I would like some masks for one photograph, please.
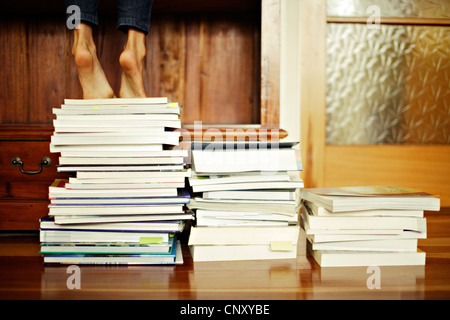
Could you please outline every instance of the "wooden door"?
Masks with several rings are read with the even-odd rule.
[[[391,2],[380,2],[378,8],[382,15],[376,21],[367,2],[348,1],[354,11],[340,15],[339,9],[347,7],[332,0],[311,1],[301,0],[302,23],[301,124],[302,157],[304,165],[304,178],[306,187],[318,187],[397,184],[419,189],[441,196],[441,206],[450,206],[450,188],[448,182],[450,175],[450,111],[449,107],[450,89],[449,79],[450,73],[450,22],[447,12],[441,10],[449,5],[446,1],[429,3],[435,9],[421,10],[417,1],[418,11],[413,15],[400,11],[384,17]],[[375,96],[383,96],[377,103],[384,112],[373,113],[352,109],[363,100],[374,102]],[[350,70],[359,64],[365,73],[361,72],[350,75]],[[353,35],[358,38],[349,45],[342,42]],[[341,117],[343,110],[350,110],[348,117]],[[389,8],[401,8],[400,3]],[[387,123],[386,128],[378,128]],[[379,25],[373,25],[375,20]]]

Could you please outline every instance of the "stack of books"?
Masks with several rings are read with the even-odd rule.
[[[56,180],[49,188],[49,215],[41,219],[40,229],[41,249],[45,263],[96,264],[172,264],[182,261],[176,235],[184,230],[187,221],[194,217],[186,211],[186,205],[189,201],[189,195],[185,190],[185,182],[190,173],[186,166],[188,151],[179,149],[180,108],[178,103],[171,103],[165,98],[65,100],[61,108],[55,108],[54,133],[51,138],[50,152],[60,153],[58,172],[69,172],[69,180]]]
[[[298,190],[304,186],[300,177],[301,163],[298,151],[294,147],[297,143],[248,142],[213,142],[209,143],[193,142],[191,148],[192,174],[188,181],[193,195],[188,207],[195,212],[195,225],[191,230],[189,238],[189,247],[194,261],[254,260],[262,259],[284,259],[297,257],[297,243],[299,236],[298,211],[300,205],[298,199]]]
[[[320,266],[326,267],[343,266],[374,266],[397,265],[425,265],[426,253],[418,249],[418,239],[423,239],[427,237],[426,219],[423,211],[440,211],[440,199],[430,194],[399,186],[367,186],[360,187],[326,188],[302,189],[300,193],[303,203],[302,224],[305,229],[308,241],[308,250]]]

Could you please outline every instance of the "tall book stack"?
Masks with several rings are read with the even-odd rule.
[[[189,195],[184,192],[185,180],[190,173],[185,167],[186,150],[179,149],[180,108],[177,103],[171,103],[165,98],[128,99],[65,100],[61,108],[55,108],[54,133],[51,138],[50,152],[60,153],[58,172],[69,172],[69,180],[56,180],[49,189],[49,215],[41,220],[40,228],[41,250],[45,263],[96,264],[174,264],[182,261],[176,235],[183,231],[187,220],[192,220],[192,214],[187,213],[185,206],[189,201]]]
[[[284,259],[297,257],[297,243],[299,236],[298,213],[299,206],[298,189],[304,187],[300,177],[301,163],[298,159],[298,152],[292,143],[246,142],[204,143],[194,142],[191,147],[192,174],[188,181],[194,195],[188,207],[195,212],[195,227],[191,228],[189,239],[190,250],[194,261],[256,260],[261,259]]]
[[[362,187],[301,189],[300,196],[304,203],[301,221],[306,232],[308,241],[308,250],[320,266],[326,267],[343,266],[370,266],[421,265],[425,264],[426,253],[418,249],[418,239],[423,239],[427,237],[426,219],[423,211],[440,211],[440,199],[430,194],[398,186],[367,186]]]

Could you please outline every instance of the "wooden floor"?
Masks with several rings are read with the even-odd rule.
[[[0,299],[108,299],[208,300],[213,299],[291,300],[310,299],[450,299],[450,210],[444,209],[437,213],[427,213],[428,231],[428,239],[420,241],[419,247],[427,253],[426,266],[416,267],[380,267],[381,289],[371,289],[366,286],[369,275],[366,268],[321,268],[309,257],[301,257],[296,261],[254,261],[206,263],[193,263],[185,246],[184,248],[184,264],[179,266],[145,266],[127,267],[81,266],[81,289],[68,289],[66,283],[69,276],[66,266],[44,266],[38,251],[39,243],[37,235],[10,235],[2,234],[0,238]]]

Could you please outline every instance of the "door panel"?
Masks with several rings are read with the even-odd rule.
[[[450,19],[442,8],[448,5],[448,1],[412,1],[415,5],[409,6],[410,2],[398,1],[324,1],[301,1],[302,10],[306,16],[302,25],[302,83],[301,122],[305,186],[310,187],[397,184],[419,189],[441,196],[441,206],[450,206],[450,191],[447,180],[450,175],[450,110],[448,101],[450,96],[450,36]],[[380,10],[379,25],[373,26],[371,7]]]

